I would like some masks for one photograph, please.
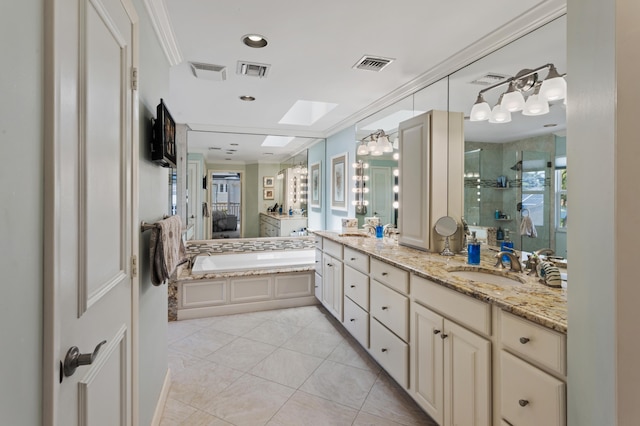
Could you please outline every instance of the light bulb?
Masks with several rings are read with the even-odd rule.
[[[497,104],[493,109],[490,117],[488,122],[496,124],[506,123],[511,121],[511,112],[502,110],[501,105]]]
[[[393,171],[393,175],[397,177],[398,175],[399,177],[399,169],[394,169]]]
[[[549,112],[549,105],[546,99],[541,97],[537,94],[533,94],[528,97],[524,108],[522,114],[526,116],[532,116],[543,115]]]
[[[482,94],[479,94],[477,99],[471,110],[470,117],[470,121],[483,121],[489,119],[491,113],[491,109],[488,103],[483,98]]]
[[[566,95],[567,88],[565,79],[560,75],[554,65],[551,65],[549,72],[546,78],[542,83],[539,95],[545,99],[549,101],[564,99]]]
[[[399,153],[397,152],[396,151],[393,155],[393,159],[397,161],[398,159],[399,161]]]
[[[394,201],[393,203],[393,207],[394,209],[398,209],[399,207],[399,203],[398,201]]]
[[[503,96],[500,105],[503,111],[514,112],[521,111],[525,105],[525,101],[523,95],[515,87],[515,82],[512,80],[507,91]]]

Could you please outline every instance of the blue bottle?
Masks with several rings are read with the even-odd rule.
[[[383,233],[384,229],[382,225],[376,225],[375,229],[376,233],[376,238],[383,238]]]
[[[475,231],[472,231],[470,240],[467,248],[468,254],[468,258],[467,263],[471,265],[480,265],[480,244],[477,240]]]
[[[509,234],[509,230],[505,229],[504,231],[505,235],[504,236],[504,240],[501,244],[500,249],[501,247],[501,251],[513,251],[509,249],[513,249],[514,245],[513,241],[510,240]],[[503,262],[510,262],[510,260],[508,256],[503,254],[502,258]]]

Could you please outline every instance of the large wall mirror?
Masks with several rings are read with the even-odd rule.
[[[496,229],[499,237],[509,234],[517,249],[532,251],[543,248],[553,248],[560,256],[566,256],[567,197],[566,188],[566,108],[565,99],[548,100],[548,112],[538,115],[537,109],[511,112],[509,122],[474,121],[470,119],[471,109],[481,91],[484,99],[493,108],[509,89],[508,85],[490,88],[508,78],[526,74],[530,70],[541,69],[529,77],[516,79],[515,91],[520,92],[526,101],[533,96],[549,73],[549,64],[553,64],[560,74],[566,73],[566,17],[561,17],[449,76],[449,104],[451,110],[465,112],[465,149],[464,192],[465,218],[470,225],[479,227],[482,231]]]
[[[540,69],[525,80],[531,84],[516,87],[526,101],[549,74],[548,64],[553,64],[560,75],[566,73],[566,17],[561,17],[525,36],[361,121],[356,126],[357,143],[365,144],[372,133],[382,130],[394,141],[399,123],[414,116],[430,110],[450,110],[464,113],[465,163],[464,216],[466,221],[482,235],[489,237],[503,236],[508,232],[517,249],[529,251],[552,247],[558,255],[566,256],[567,203],[566,180],[566,105],[563,99],[548,101],[549,112],[539,115],[526,115],[521,112],[512,112],[510,122],[470,121],[471,111],[480,91],[491,108],[495,106],[501,96],[510,87],[506,85],[490,88],[529,70]],[[361,225],[365,216],[379,215],[385,223],[393,223],[398,214],[394,207],[394,189],[393,170],[397,168],[396,151],[377,156],[362,149],[356,160],[369,164],[363,173],[368,177],[364,187],[368,189],[359,200],[367,203],[366,213],[357,215]],[[354,191],[362,191],[362,187],[356,181],[352,185]],[[522,227],[523,221],[531,226]]]

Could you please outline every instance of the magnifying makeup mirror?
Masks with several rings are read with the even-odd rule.
[[[453,217],[445,216],[440,218],[436,221],[434,229],[438,235],[445,237],[445,246],[443,250],[439,255],[448,256],[452,256],[455,254],[450,250],[449,237],[454,235],[457,230],[457,223]]]

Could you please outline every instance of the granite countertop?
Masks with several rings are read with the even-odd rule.
[[[340,236],[338,232],[322,231],[313,231],[318,235],[337,242],[366,254],[374,258],[400,268],[474,298],[497,306],[504,310],[559,332],[567,334],[567,290],[551,288],[539,283],[537,277],[529,276],[524,273],[517,274],[518,278],[524,282],[520,284],[501,286],[457,277],[451,274],[452,270],[471,270],[475,268],[466,263],[466,256],[458,254],[454,256],[447,257],[398,245],[394,240],[388,238],[380,239],[363,236]],[[495,267],[495,252],[489,250],[483,245],[481,251],[482,255],[480,268],[494,270],[497,275],[502,274]]]

